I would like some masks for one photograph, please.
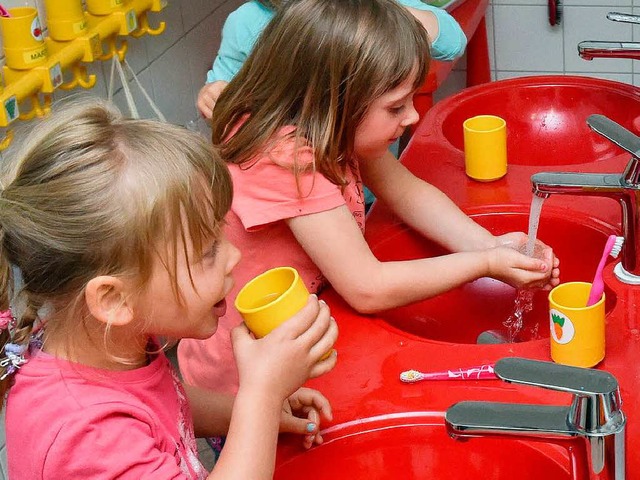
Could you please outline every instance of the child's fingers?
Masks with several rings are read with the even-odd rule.
[[[336,342],[338,337],[338,328],[337,323],[333,317],[330,317],[330,322],[322,337],[317,340],[310,348],[310,353],[312,358],[319,359],[327,353],[333,346]]]
[[[275,335],[282,335],[286,338],[295,339],[299,337],[308,330],[314,323],[320,311],[320,305],[316,295],[312,294],[303,308],[288,320],[275,329],[272,333],[279,332]]]
[[[327,373],[334,368],[337,362],[337,350],[332,350],[330,355],[325,359],[321,360],[314,364],[310,370],[309,378],[314,378],[318,377]],[[326,353],[326,349],[324,352]]]
[[[332,421],[332,412],[330,402],[323,394],[316,390],[304,387],[300,387],[289,399],[289,403],[293,411],[307,411],[312,408],[321,415],[324,420],[328,421]]]
[[[304,435],[306,439],[310,440],[308,445],[310,446],[314,439],[313,438],[319,429],[319,423],[320,417],[315,409],[311,409],[307,417],[299,417],[292,415],[286,415],[282,421],[280,427],[280,431]]]
[[[308,329],[300,334],[299,339],[304,342],[305,346],[310,349],[326,336],[331,327],[332,323],[335,323],[330,314],[329,306],[323,301],[319,301],[319,309],[318,314],[313,323]]]
[[[253,339],[252,335],[250,331],[244,323],[243,323],[233,328],[231,332],[231,336],[232,344],[238,346],[244,343]]]

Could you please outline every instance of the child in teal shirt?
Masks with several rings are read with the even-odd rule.
[[[218,97],[227,84],[238,72],[252,49],[259,35],[274,15],[283,0],[253,0],[244,4],[229,15],[223,27],[221,44],[212,68],[207,74],[206,84],[198,94],[197,106],[204,118],[211,118],[213,107]],[[431,55],[433,59],[448,61],[454,60],[463,54],[467,41],[463,31],[454,18],[443,9],[429,5],[419,0],[397,0],[400,4],[408,8],[425,27],[431,40]]]

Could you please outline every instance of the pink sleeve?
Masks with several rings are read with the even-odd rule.
[[[248,167],[229,166],[233,179],[234,196],[232,209],[240,219],[247,231],[274,222],[294,217],[327,211],[345,204],[345,200],[339,187],[333,184],[318,172],[308,171],[300,175],[298,181],[291,170],[292,149],[282,145],[278,150],[273,150],[269,156],[262,157]],[[298,160],[302,164],[312,162],[311,150],[302,148]]]
[[[43,462],[43,478],[112,478],[138,480],[152,479],[175,480],[189,478],[181,471],[176,457],[159,449],[151,421],[147,421],[125,412],[115,412],[112,406],[94,406],[83,410],[76,416],[65,423],[56,436]],[[179,451],[176,445],[176,455]]]

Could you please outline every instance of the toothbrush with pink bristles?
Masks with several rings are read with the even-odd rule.
[[[405,383],[415,383],[422,380],[484,380],[495,379],[499,378],[495,375],[493,365],[487,364],[465,368],[461,368],[429,373],[425,373],[414,370],[403,371],[400,375],[400,380]]]
[[[614,235],[610,235],[608,238],[604,248],[602,256],[595,273],[586,307],[596,304],[600,299],[604,291],[603,271],[608,255],[616,259],[622,248],[624,241],[624,237]]]

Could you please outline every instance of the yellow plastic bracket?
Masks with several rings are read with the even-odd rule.
[[[107,41],[108,51],[98,59],[103,61],[111,59],[115,55],[117,55],[120,61],[123,62],[125,58],[128,47],[128,44],[126,40],[122,40],[120,48],[117,47],[116,37],[115,35],[108,38]]]
[[[6,134],[2,140],[0,142],[0,151],[5,149],[10,145],[12,140],[13,140],[13,132],[12,130],[8,130],[7,129]]]
[[[96,84],[97,80],[96,75],[88,75],[86,67],[79,64],[76,64],[72,66],[73,79],[63,84],[58,87],[64,90],[70,90],[79,86],[86,89],[90,89]]]
[[[149,26],[147,12],[143,12],[138,19],[139,25],[138,29],[130,33],[130,35],[136,38],[138,38],[146,34],[153,36],[159,35],[164,32],[167,24],[163,21],[160,22],[157,28],[154,29]]]
[[[44,95],[44,100],[42,104],[41,104],[37,93],[31,95],[30,99],[31,103],[31,109],[29,112],[23,113],[19,116],[20,120],[27,121],[32,119],[36,117],[42,117],[50,113],[51,107],[52,99],[50,95]]]

